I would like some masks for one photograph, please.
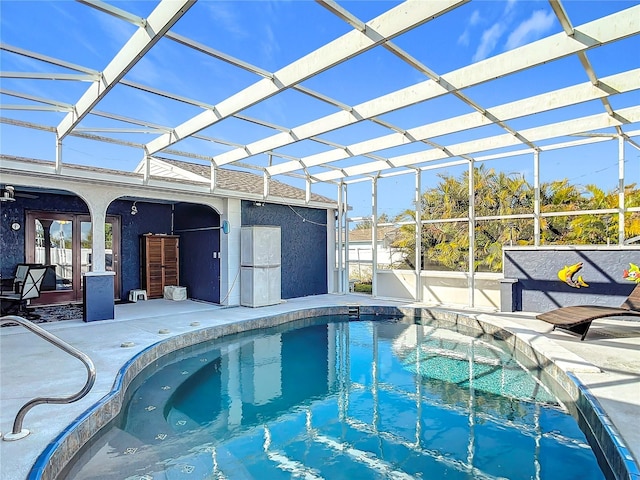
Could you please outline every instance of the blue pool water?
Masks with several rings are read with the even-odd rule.
[[[407,320],[346,321],[343,317],[323,317],[255,333],[227,337],[167,356],[152,370],[146,370],[129,390],[130,400],[120,417],[83,450],[67,473],[69,479],[116,479],[139,480],[174,479],[467,479],[604,479],[597,461],[575,421],[536,378],[540,372],[527,370],[504,348],[494,340]]]

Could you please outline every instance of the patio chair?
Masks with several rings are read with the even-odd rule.
[[[28,266],[24,276],[24,280],[20,285],[19,292],[6,293],[0,294],[0,309],[3,315],[14,314],[22,316],[29,319],[36,319],[40,317],[29,312],[26,307],[30,300],[40,296],[41,286],[47,270],[48,266],[40,266],[34,267]]]
[[[589,305],[571,306],[563,307],[544,313],[537,315],[536,318],[554,325],[553,330],[559,328],[580,336],[582,341],[585,338],[593,320],[607,317],[620,316],[640,316],[640,283],[638,283],[628,297],[619,308],[602,306]]]
[[[28,264],[18,264],[15,271],[14,276],[9,278],[3,278],[0,285],[0,293],[16,293],[20,290],[20,285],[24,282],[28,270],[30,265]]]

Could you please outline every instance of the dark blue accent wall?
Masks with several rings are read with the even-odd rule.
[[[250,201],[242,201],[241,220],[243,226],[264,225],[280,226],[282,236],[281,255],[281,291],[283,299],[322,294],[327,294],[327,210],[301,207],[290,207],[286,205],[266,204],[262,206],[256,206]]]
[[[220,227],[220,216],[216,211],[209,207],[201,205],[181,203],[175,205],[174,220],[174,233],[180,236],[180,254],[181,286],[187,287],[187,293],[190,298],[216,303],[220,302],[220,259],[218,254],[214,259],[214,253],[220,252],[220,230],[209,227]]]
[[[178,232],[182,230],[220,226],[220,215],[209,207],[191,204],[167,204],[136,202],[138,214],[131,215],[132,200],[116,200],[109,206],[107,214],[119,217],[121,221],[120,264],[120,298],[126,299],[129,291],[141,287],[140,236],[146,233],[171,234],[173,217],[173,231],[180,235],[181,285],[186,286],[189,297],[217,303],[220,299],[219,282],[221,260],[212,254],[220,251],[220,229],[189,232]],[[242,201],[242,225],[273,225],[281,227],[282,237],[282,299],[327,293],[327,243],[326,210],[270,204],[258,207],[249,201]],[[73,195],[39,193],[36,198],[18,197],[15,202],[0,203],[0,272],[3,277],[13,277],[16,264],[25,262],[25,210],[37,210],[64,213],[89,214],[88,208],[82,199]],[[22,227],[17,232],[10,229],[13,222],[19,222]]]
[[[16,264],[25,262],[24,231],[25,225],[24,212],[19,202],[2,202],[0,206],[0,275],[4,278],[11,278],[14,274]],[[21,229],[15,232],[11,228],[12,222],[17,222],[21,225]]]
[[[594,248],[583,247],[574,249],[543,250],[529,249],[504,249],[504,277],[518,280],[515,290],[522,311],[543,312],[560,307],[576,305],[594,305],[619,307],[634,287],[635,283],[622,277],[624,270],[630,268],[629,263],[640,264],[640,251],[636,248]],[[557,273],[566,265],[572,265],[583,262],[582,268],[574,275],[574,281],[580,274],[589,287],[575,288],[560,280]]]
[[[28,209],[61,213],[89,214],[88,208],[81,198],[71,195],[38,193],[36,198],[18,197],[15,202],[3,202],[0,206],[0,272],[3,277],[13,277],[16,264],[25,262],[25,213]],[[129,290],[140,288],[140,236],[145,233],[171,233],[171,205],[137,202],[138,211],[137,215],[131,215],[131,201],[116,200],[109,206],[107,214],[121,217],[121,253],[120,298],[126,298]],[[19,222],[22,228],[16,232],[10,229],[13,222]]]
[[[0,202],[0,272],[3,277],[13,277],[16,264],[25,262],[25,210],[37,210],[67,213],[89,214],[88,208],[81,198],[73,196],[46,194],[37,194],[36,198],[16,197],[16,202]],[[18,222],[21,226],[20,230],[14,232],[11,228],[12,222]]]
[[[171,234],[171,219],[172,209],[171,205],[140,202],[136,202],[138,213],[135,215],[131,215],[132,202],[116,200],[108,207],[108,215],[121,215],[121,298],[125,299],[130,290],[141,288],[141,274],[140,241],[141,235],[146,233]]]

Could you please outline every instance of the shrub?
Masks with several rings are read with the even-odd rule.
[[[372,292],[372,287],[371,283],[355,283],[354,288],[354,292],[371,294]]]

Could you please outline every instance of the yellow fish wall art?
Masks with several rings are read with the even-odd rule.
[[[630,263],[630,268],[627,270],[623,270],[623,278],[636,283],[640,283],[640,269],[637,264]]]
[[[579,262],[571,266],[565,265],[558,273],[558,278],[562,281],[570,286],[575,288],[588,287],[589,285],[583,280],[582,276],[578,276],[576,280],[574,277],[578,271],[582,269],[583,263]]]

